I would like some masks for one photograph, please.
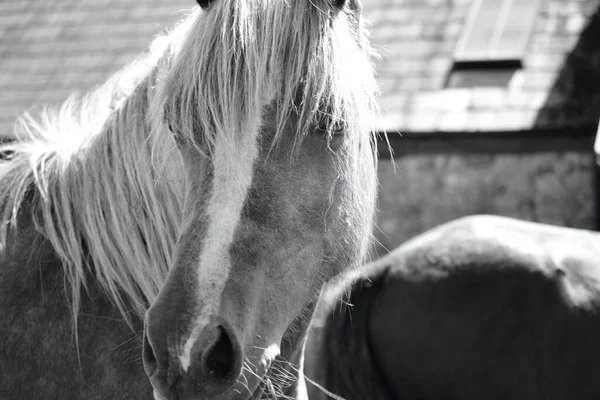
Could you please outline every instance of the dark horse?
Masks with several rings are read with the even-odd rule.
[[[0,399],[208,399],[219,400],[306,397],[301,365],[307,328],[322,284],[345,269],[362,265],[370,241],[376,191],[376,155],[371,125],[377,91],[358,0],[205,0],[169,33],[156,38],[149,51],[88,95],[35,118],[25,116],[18,122],[15,142],[0,145],[0,219]]]
[[[598,376],[600,320],[598,305],[600,298],[600,233],[490,216],[472,216],[453,221],[423,233],[367,267],[343,287],[350,295],[341,303],[339,289],[322,298],[327,306],[324,315],[313,322],[314,326],[307,348],[306,376],[319,382],[323,387],[347,400],[370,399],[449,399],[464,400],[487,399],[542,399],[547,400],[600,399],[600,380]],[[320,390],[312,389],[311,399],[327,398]]]

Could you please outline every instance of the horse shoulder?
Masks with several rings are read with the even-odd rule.
[[[313,328],[306,347],[304,368],[306,376],[313,382],[317,383],[320,387],[311,382],[308,386],[310,399],[330,399],[329,392],[346,399],[361,399],[382,400],[394,398],[388,386],[385,382],[372,356],[368,331],[370,314],[373,301],[379,294],[383,281],[376,278],[372,280],[359,278],[347,287],[347,301],[339,300],[325,311],[322,320],[313,322]],[[346,295],[339,295],[346,299]],[[327,301],[334,301],[330,297]]]

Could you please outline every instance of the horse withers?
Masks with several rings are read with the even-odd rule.
[[[0,327],[0,398],[148,399],[225,399],[274,398],[305,395],[301,363],[306,332],[321,285],[344,269],[362,264],[370,237],[376,193],[376,159],[370,126],[376,88],[358,1],[215,0],[205,1],[171,32],[156,39],[147,53],[81,100],[70,100],[57,112],[48,111],[38,119],[23,117],[17,127],[17,141],[0,149],[9,159],[0,163],[0,307],[4,319]]]
[[[347,400],[370,399],[545,399],[556,400],[600,398],[600,386],[596,366],[600,353],[597,336],[600,331],[600,233],[493,216],[472,216],[456,220],[427,231],[402,245],[390,254],[360,270],[322,298],[322,316],[316,320],[307,347],[306,377],[317,381],[325,389]],[[312,399],[329,398],[319,389],[309,385]]]

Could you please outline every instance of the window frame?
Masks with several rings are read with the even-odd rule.
[[[473,0],[465,25],[456,45],[453,55],[454,64],[464,64],[480,62],[492,63],[497,62],[518,61],[520,63],[526,52],[527,44],[529,43],[540,8],[541,0]],[[523,25],[520,41],[515,47],[514,51],[507,52],[498,50],[497,47],[503,36],[513,6],[519,2],[525,1],[531,2],[530,9],[531,17],[527,23]],[[484,50],[476,51],[468,48],[469,42],[473,36],[475,26],[482,9],[486,3],[491,4],[501,1],[500,13],[495,22],[491,39],[489,43]]]

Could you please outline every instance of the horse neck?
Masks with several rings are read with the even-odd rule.
[[[167,267],[179,228],[182,197],[182,183],[178,179],[181,163],[171,135],[153,128],[149,112],[153,89],[161,62],[156,62],[145,77],[124,76],[132,70],[127,70],[95,92],[80,105],[78,118],[85,120],[82,114],[107,112],[108,117],[97,132],[78,139],[77,147],[65,153],[64,147],[56,147],[51,137],[39,139],[39,132],[26,143],[22,143],[21,150],[10,163],[22,165],[21,169],[27,168],[27,173],[20,172],[20,179],[38,188],[33,213],[36,224],[50,242],[64,266],[64,271],[70,285],[73,316],[76,322],[82,291],[90,282],[101,287],[128,321],[131,306],[136,314],[141,314],[154,299],[167,273]],[[103,96],[111,97],[108,101],[97,98]]]

